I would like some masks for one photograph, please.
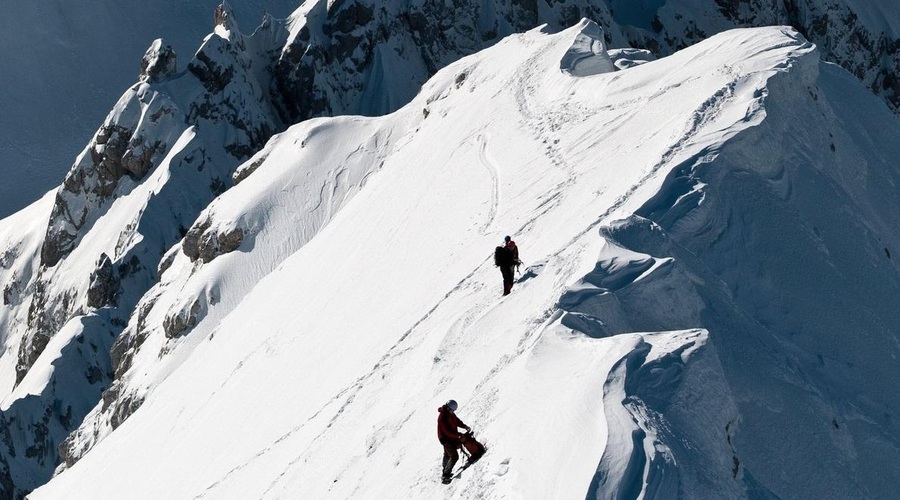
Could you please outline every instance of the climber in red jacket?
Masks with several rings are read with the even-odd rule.
[[[439,442],[443,445],[444,451],[443,459],[442,480],[444,484],[450,483],[453,468],[459,459],[458,450],[462,443],[462,436],[457,429],[462,428],[471,431],[469,427],[456,416],[455,411],[458,407],[457,402],[451,399],[437,410],[439,411],[437,430]]]

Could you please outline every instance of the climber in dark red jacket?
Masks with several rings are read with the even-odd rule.
[[[455,411],[458,407],[457,402],[451,399],[437,410],[439,411],[437,430],[439,442],[443,445],[444,451],[443,459],[442,480],[443,484],[448,484],[451,479],[452,470],[459,458],[458,449],[462,443],[462,436],[457,430],[461,428],[471,431],[469,427],[456,416]]]
[[[518,249],[516,244],[508,234],[504,239],[504,245],[497,248],[498,253],[495,257],[495,264],[499,266],[503,279],[503,295],[509,295],[513,286],[515,269],[522,263],[519,257]]]

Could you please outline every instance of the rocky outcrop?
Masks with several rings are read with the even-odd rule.
[[[115,270],[111,260],[106,254],[102,254],[101,259],[90,278],[90,284],[87,293],[87,306],[94,308],[101,308],[113,303],[116,295],[119,290],[120,280],[117,271]]]
[[[179,336],[186,331],[196,326],[201,312],[201,303],[199,297],[186,309],[174,312],[166,317],[163,324],[164,331],[167,338],[171,339]]]
[[[176,70],[176,54],[173,48],[161,39],[155,39],[142,58],[140,72],[137,78],[139,82],[157,83],[166,80],[175,74]]]
[[[182,251],[193,261],[200,260],[205,263],[210,262],[218,256],[238,249],[243,241],[245,233],[241,227],[236,227],[229,230],[219,231],[211,228],[211,223],[208,219],[191,227],[185,237],[182,246]]]
[[[128,174],[133,180],[141,180],[156,162],[161,160],[168,147],[167,138],[185,127],[176,125],[175,120],[160,120],[163,115],[173,116],[175,107],[170,103],[150,106],[165,99],[156,99],[156,92],[144,91],[131,96],[138,102],[128,102],[135,107],[141,107],[142,101],[147,101],[152,110],[145,123],[140,114],[129,121],[110,119],[99,129],[80,162],[75,165],[66,177],[61,188],[58,192],[41,253],[42,264],[47,267],[53,267],[74,248],[76,241],[102,213],[103,209],[116,194],[121,179]]]

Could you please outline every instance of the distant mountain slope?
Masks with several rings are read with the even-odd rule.
[[[886,107],[843,71],[823,62],[802,35],[784,28],[729,31],[660,60],[613,72],[596,27],[587,23],[553,36],[535,29],[440,70],[409,105],[386,117],[311,120],[286,130],[236,171],[241,181],[211,204],[163,260],[161,281],[142,298],[114,350],[117,382],[66,445],[80,460],[30,497],[35,498],[160,498],[546,498],[550,497],[759,498],[887,497],[897,490],[899,397],[888,385],[898,377],[894,298],[900,289],[899,236],[892,217],[900,208],[895,164],[900,128]],[[435,408],[450,396],[461,401],[460,413],[489,446],[488,456],[448,487],[437,482],[440,449],[434,437]],[[500,298],[500,276],[489,259],[492,246],[507,232],[518,239],[526,265],[510,297]],[[596,57],[594,75],[571,69],[582,57]]]
[[[135,0],[78,2],[55,0],[37,2],[10,0],[0,0],[0,111],[0,219],[20,209],[57,185],[123,90],[135,81],[141,57],[154,38],[164,38],[176,49],[180,70],[188,62],[202,39],[213,27],[212,13],[219,0],[192,1],[170,0],[148,2]],[[296,0],[243,0],[233,5],[237,14],[249,27],[256,26],[265,12],[283,18],[296,7]]]

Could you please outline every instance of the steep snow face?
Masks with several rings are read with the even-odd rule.
[[[237,171],[238,184],[211,204],[164,259],[162,280],[142,300],[115,349],[118,399],[97,407],[66,445],[81,460],[33,494],[31,498],[432,498],[445,494],[457,498],[759,497],[888,496],[896,491],[898,396],[881,385],[896,379],[897,319],[887,300],[900,287],[900,272],[889,254],[900,245],[900,236],[888,217],[898,210],[896,156],[900,130],[886,109],[843,72],[819,62],[814,48],[795,32],[780,28],[729,31],[669,57],[615,72],[576,76],[562,62],[592,29],[585,23],[555,36],[532,30],[441,70],[409,105],[386,117],[313,120],[287,129]],[[435,409],[450,396],[462,402],[459,413],[488,445],[488,454],[450,487],[438,484],[440,448],[434,437]],[[511,295],[500,299],[500,278],[488,255],[505,233],[515,236],[526,264]],[[113,415],[132,401],[142,402],[127,421],[116,423]],[[874,282],[864,291],[851,280],[857,268]]]

